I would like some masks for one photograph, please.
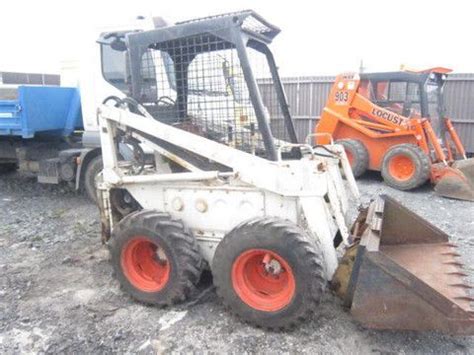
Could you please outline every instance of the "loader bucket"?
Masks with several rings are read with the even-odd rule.
[[[351,312],[358,321],[368,328],[385,329],[414,330],[424,331],[433,330],[455,335],[474,335],[474,312],[471,306],[473,300],[469,294],[471,288],[464,283],[464,274],[454,245],[450,243],[446,234],[390,197],[383,196],[369,206],[366,222],[366,226],[357,249],[351,275],[345,295],[347,304],[351,306]]]
[[[435,186],[434,188],[437,193],[443,196],[457,199],[474,201],[474,158],[456,161],[449,167],[445,167],[441,169],[437,178],[435,178]]]

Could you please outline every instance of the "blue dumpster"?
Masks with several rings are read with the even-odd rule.
[[[38,86],[19,86],[18,91],[17,100],[0,100],[0,136],[15,136],[25,138],[32,138],[38,133],[46,133],[51,135],[64,136],[68,136],[76,129],[82,129],[82,117],[79,90],[76,88],[60,87]]]

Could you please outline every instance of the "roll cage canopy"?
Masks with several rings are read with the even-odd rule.
[[[129,88],[128,94],[140,103],[151,103],[147,106],[156,112],[149,112],[160,121],[160,116],[182,123],[192,110],[193,114],[206,107],[214,115],[210,118],[215,128],[227,125],[234,115],[239,115],[243,119],[248,115],[250,123],[244,126],[235,120],[228,133],[235,141],[235,136],[244,134],[246,140],[256,131],[261,135],[266,157],[271,160],[277,160],[277,149],[273,136],[297,144],[296,132],[289,110],[283,88],[273,56],[268,46],[281,30],[253,11],[245,11],[207,17],[186,21],[146,31],[135,31],[119,35],[127,50],[127,84]],[[215,53],[215,57],[221,57],[221,52],[232,51],[230,58],[227,81],[228,91],[239,91],[234,89],[238,88],[247,92],[250,106],[233,104],[235,109],[224,112],[222,103],[218,103],[216,98],[203,99],[204,94],[199,98],[195,87],[199,81],[200,85],[218,86],[217,73],[223,71],[222,67],[227,59],[208,58],[209,53]],[[163,75],[163,70],[167,72],[169,85],[174,91],[172,100],[165,94],[159,94],[154,109],[150,100],[142,98],[155,97],[157,88],[166,84],[161,77],[153,83],[152,74]],[[248,49],[252,49],[264,56],[268,70],[267,77],[253,73],[253,62]],[[271,77],[275,103],[263,102],[259,86],[260,80]],[[281,137],[270,124],[269,112],[280,112],[286,135]],[[145,58],[149,62],[144,65],[144,58],[150,52],[161,52],[161,61],[166,63],[159,65],[156,58]],[[104,34],[99,43],[110,42],[110,34]],[[169,106],[165,115],[164,103],[163,99],[167,99]],[[145,65],[150,72],[146,75],[143,74]],[[272,104],[279,107],[275,110],[269,108]],[[253,116],[256,121],[254,127],[251,121]],[[201,90],[202,94],[211,91]],[[196,70],[199,63],[199,74]]]
[[[172,47],[176,49],[180,47],[179,41],[195,36],[200,36],[193,46],[192,53],[187,54],[188,64],[196,55],[205,51],[209,51],[209,47],[203,44],[211,42],[216,38],[222,39],[229,48],[236,48],[239,53],[239,58],[243,65],[249,60],[242,59],[241,50],[251,42],[262,51],[266,44],[270,44],[275,36],[280,32],[279,28],[269,23],[251,9],[245,11],[213,16],[180,22],[174,25],[148,31],[131,33],[126,35],[130,59],[132,83],[132,96],[138,97],[140,90],[140,66],[143,53],[149,48],[161,49],[160,43],[166,51],[166,43],[175,43]],[[176,62],[182,61],[183,53],[168,53],[173,57],[182,57]],[[215,46],[214,50],[222,49],[222,47]],[[246,68],[248,73],[251,68]]]
[[[361,73],[360,76],[361,80],[368,80],[376,82],[381,81],[400,81],[413,82],[423,84],[425,83],[431,74],[431,72],[426,73],[422,72],[418,73],[405,71],[398,71],[396,72],[392,72],[370,73]]]
[[[438,115],[442,116],[444,112],[443,93],[443,88],[445,80],[445,75],[451,71],[449,69],[441,70],[436,70],[436,68],[426,70],[417,72],[411,71],[384,72],[376,73],[360,73],[360,79],[370,81],[373,86],[380,82],[385,82],[389,83],[394,82],[404,82],[417,84],[419,88],[420,98],[419,102],[422,116],[426,117],[430,116],[430,108],[429,110],[430,101],[427,92],[426,84],[437,85],[437,96],[438,98],[436,103],[437,107]]]

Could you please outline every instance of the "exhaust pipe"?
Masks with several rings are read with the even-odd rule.
[[[334,277],[336,292],[344,297],[345,304],[350,307],[352,315],[364,326],[369,328],[426,331],[431,330],[458,335],[474,335],[474,311],[472,307],[473,298],[469,294],[471,288],[464,281],[465,276],[455,246],[449,242],[448,235],[388,196],[383,195],[369,206],[364,224],[359,224],[357,229],[362,230],[360,242],[357,248],[353,248],[341,263]],[[343,279],[347,275],[350,268],[350,276],[348,280]]]

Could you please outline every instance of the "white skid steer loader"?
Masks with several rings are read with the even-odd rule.
[[[157,305],[168,305],[185,300],[192,292],[203,268],[210,266],[217,292],[227,306],[246,321],[259,326],[278,329],[289,328],[316,311],[328,280],[342,293],[356,318],[368,327],[423,330],[434,329],[452,333],[472,333],[474,328],[469,295],[447,236],[388,197],[376,201],[363,211],[352,228],[348,227],[345,183],[356,197],[358,192],[344,149],[340,145],[315,146],[299,144],[272,54],[267,46],[280,31],[251,10],[184,22],[150,31],[104,34],[101,43],[110,43],[110,48],[127,57],[125,75],[113,82],[124,91],[124,98],[110,96],[98,110],[104,167],[98,187],[104,241],[109,244],[116,276],[126,292],[139,301]],[[354,243],[338,271],[337,247],[343,248]],[[268,91],[264,102],[261,92]],[[341,177],[341,169],[346,177],[346,183]]]

